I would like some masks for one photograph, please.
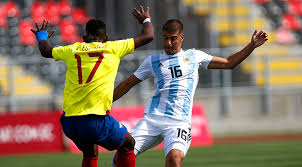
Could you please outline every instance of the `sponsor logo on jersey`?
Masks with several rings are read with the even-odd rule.
[[[158,66],[159,68],[163,67],[163,64],[161,63],[160,62]]]

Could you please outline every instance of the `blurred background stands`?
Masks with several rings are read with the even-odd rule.
[[[34,22],[42,23],[44,17],[51,22],[50,31],[55,28],[56,32],[50,41],[53,46],[66,45],[82,40],[85,24],[88,19],[94,17],[101,19],[106,23],[108,35],[111,41],[136,36],[142,28],[131,14],[132,8],[142,5],[150,7],[152,20],[155,27],[155,38],[153,42],[139,49],[132,55],[127,56],[121,62],[116,80],[116,85],[131,75],[138,67],[146,56],[162,51],[161,36],[161,27],[167,19],[177,18],[183,22],[185,38],[183,45],[184,49],[195,48],[200,49],[212,55],[226,57],[239,50],[249,42],[254,29],[265,30],[269,35],[269,41],[263,46],[254,51],[252,55],[238,67],[233,70],[206,70],[200,69],[200,80],[196,91],[195,102],[204,104],[212,128],[226,132],[238,126],[244,127],[247,120],[241,118],[260,119],[257,124],[261,124],[262,118],[272,117],[274,119],[286,118],[297,128],[296,119],[302,115],[300,108],[302,107],[302,78],[301,55],[300,50],[302,41],[301,24],[301,0],[183,0],[143,1],[97,0],[20,0],[14,1],[0,0],[0,86],[1,100],[0,111],[19,111],[41,109],[51,109],[58,110],[62,109],[64,83],[66,67],[62,61],[54,63],[52,59],[46,59],[40,56],[35,37],[30,30],[34,26]],[[147,80],[137,86],[124,98],[114,103],[115,106],[136,105],[145,104],[148,98],[153,94],[154,84],[152,80]],[[228,122],[229,117],[233,120]]]

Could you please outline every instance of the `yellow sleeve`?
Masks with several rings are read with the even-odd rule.
[[[64,61],[64,55],[70,55],[68,54],[72,52],[72,45],[67,45],[69,46],[60,46],[53,48],[52,53],[52,55],[55,61],[62,60]]]
[[[119,55],[120,58],[123,58],[125,55],[130,54],[134,52],[134,46],[135,48],[134,40],[133,38],[129,38],[129,39],[114,41],[113,40],[113,44],[116,48],[116,54]]]

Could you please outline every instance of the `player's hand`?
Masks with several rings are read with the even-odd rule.
[[[44,19],[43,24],[42,23],[41,28],[36,21],[36,24],[35,22],[36,28],[36,30],[32,29],[31,30],[35,35],[39,32],[44,30],[48,31],[49,23],[49,22]],[[49,39],[53,34],[54,34],[55,30],[53,30],[49,33],[48,34]]]
[[[268,34],[265,32],[261,30],[259,33],[257,30],[255,30],[252,36],[251,41],[251,42],[254,46],[254,48],[256,48],[260,46],[265,43],[268,39]]]
[[[141,25],[146,18],[150,18],[151,19],[149,12],[149,8],[148,6],[145,13],[143,6],[140,6],[141,11],[140,11],[135,8],[134,8],[132,13],[138,20]]]

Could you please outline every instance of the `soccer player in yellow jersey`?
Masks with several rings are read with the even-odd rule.
[[[36,30],[31,30],[36,36],[39,43],[39,48],[43,57],[52,58],[56,61],[60,60],[64,61],[67,67],[64,95],[64,104],[63,109],[64,113],[61,118],[61,124],[64,132],[77,146],[83,153],[82,167],[97,167],[98,151],[98,145],[99,145],[109,150],[113,150],[117,149],[117,166],[130,167],[135,167],[135,156],[133,151],[135,141],[129,133],[126,128],[111,116],[109,114],[111,107],[113,98],[114,82],[120,61],[126,54],[133,53],[135,48],[142,46],[152,41],[154,36],[154,29],[150,19],[149,8],[145,11],[141,5],[139,10],[133,8],[133,14],[143,26],[142,33],[136,37],[123,40],[113,41],[108,41],[105,24],[101,20],[92,19],[87,22],[83,38],[84,42],[79,42],[66,46],[61,46],[53,48],[49,45],[48,40],[54,32],[48,33],[48,23],[45,19],[41,27],[36,23]]]

